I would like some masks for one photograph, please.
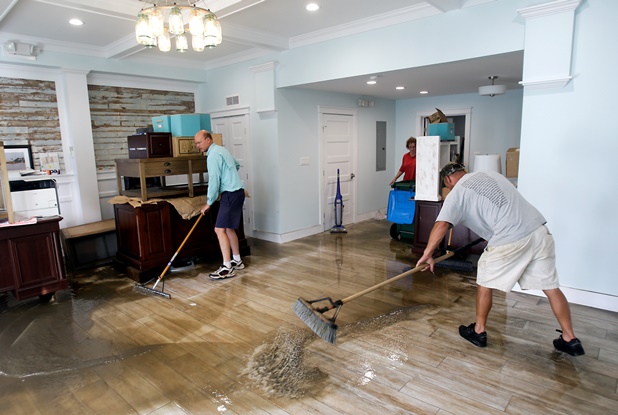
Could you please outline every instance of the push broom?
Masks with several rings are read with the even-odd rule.
[[[162,284],[162,289],[157,291],[156,286],[162,281],[164,276],[171,266],[176,257],[179,253],[198,224],[201,219],[204,215],[202,212],[175,253],[170,260],[165,268],[158,277],[152,288],[147,287],[146,284],[150,283],[154,278],[142,284],[134,284],[133,290],[142,294],[154,296],[159,296],[163,297],[167,299],[171,299],[171,295],[165,292],[164,291],[164,281]]]
[[[324,340],[332,344],[336,344],[336,336],[337,326],[335,321],[342,306],[346,303],[360,297],[386,285],[423,270],[428,267],[428,264],[421,264],[412,269],[345,298],[335,301],[328,297],[315,300],[306,300],[300,297],[293,307],[294,311],[297,315],[313,332]],[[448,259],[457,253],[466,250],[484,240],[480,237],[474,241],[453,251],[449,251],[445,254],[439,257],[434,259],[435,263]],[[335,309],[333,317],[329,318],[323,315],[331,309]],[[328,303],[321,307],[313,305],[313,304]]]

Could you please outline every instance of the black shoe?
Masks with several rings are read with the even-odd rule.
[[[459,328],[459,333],[462,337],[478,347],[487,347],[487,336],[486,332],[478,333],[475,332],[475,323],[473,323],[468,326],[461,325]]]
[[[556,350],[562,352],[566,353],[572,356],[579,356],[585,354],[583,347],[579,339],[574,338],[567,343],[563,338],[561,334],[560,337],[554,340],[553,344]],[[561,329],[556,331],[562,333]]]

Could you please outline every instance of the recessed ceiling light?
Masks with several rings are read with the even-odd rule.
[[[72,25],[79,26],[83,25],[83,21],[79,19],[75,18],[71,19],[70,18],[69,23]]]
[[[367,81],[368,86],[369,85],[373,85],[377,83],[377,81],[375,80],[371,80]]]
[[[420,91],[420,94],[428,94],[428,91]]]
[[[321,7],[316,3],[310,3],[306,5],[306,10],[309,11],[316,11]]]
[[[398,86],[397,85],[396,90],[403,90],[406,88],[403,86]]]

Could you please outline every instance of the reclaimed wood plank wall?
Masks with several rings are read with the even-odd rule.
[[[151,126],[152,122],[152,117],[160,115],[195,113],[194,94],[189,93],[131,88],[88,85],[89,97],[97,170],[115,170],[115,158],[128,158],[127,137],[136,133],[136,129]]]
[[[0,141],[4,141],[5,145],[30,145],[33,157],[34,169],[40,169],[40,155],[46,153],[58,153],[61,172],[65,171],[59,120],[55,83],[51,81],[31,80],[0,77]]]
[[[93,137],[97,170],[115,170],[114,158],[128,158],[127,136],[135,134],[136,129],[150,126],[152,117],[164,114],[195,113],[194,95],[190,93],[131,88],[88,85]],[[47,81],[0,77],[0,141],[4,141],[5,145],[30,145],[33,157],[34,169],[40,169],[40,155],[47,153],[58,153],[61,173],[66,172],[62,146],[55,81]]]

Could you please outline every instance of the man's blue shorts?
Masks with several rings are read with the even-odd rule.
[[[240,225],[242,210],[245,198],[245,193],[243,188],[232,192],[224,192],[221,194],[219,210],[216,221],[215,228],[223,228],[238,229]]]

